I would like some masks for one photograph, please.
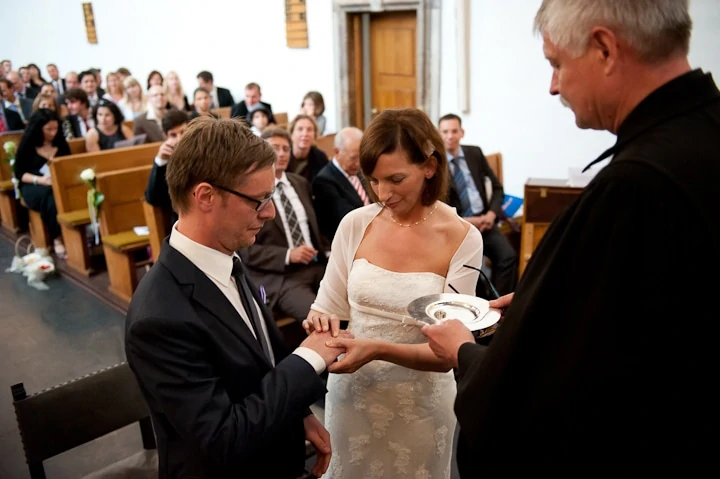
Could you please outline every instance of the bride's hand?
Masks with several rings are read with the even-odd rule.
[[[358,370],[362,366],[375,359],[378,352],[378,341],[363,339],[355,339],[343,337],[339,337],[331,340],[325,344],[329,347],[333,347],[345,349],[345,356],[328,366],[328,371],[332,373],[352,373]]]
[[[311,310],[307,318],[302,322],[302,326],[306,331],[309,334],[314,331],[318,331],[325,332],[330,331],[333,337],[338,337],[340,330],[340,321],[337,315],[333,314],[328,315],[312,310]]]

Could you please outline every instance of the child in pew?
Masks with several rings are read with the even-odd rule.
[[[259,137],[262,133],[262,132],[267,126],[269,122],[269,115],[268,110],[261,104],[257,108],[248,113],[247,120],[250,125],[251,131]]]
[[[111,101],[102,98],[93,109],[92,113],[95,124],[95,127],[91,128],[86,137],[86,152],[95,152],[103,150],[113,149],[116,142],[128,139],[132,139],[134,135],[130,128],[123,124],[124,118],[119,108]]]
[[[70,155],[70,149],[60,129],[60,122],[56,113],[49,109],[38,109],[30,118],[18,148],[14,168],[14,174],[20,183],[19,187],[22,198],[29,209],[39,212],[53,242],[53,247],[56,255],[61,258],[66,258],[66,252],[61,234],[61,230],[57,220],[57,210],[52,190],[52,182],[48,164],[56,157]]]

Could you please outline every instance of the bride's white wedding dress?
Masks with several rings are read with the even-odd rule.
[[[331,435],[332,457],[326,477],[333,479],[364,478],[449,478],[453,437],[456,421],[453,410],[456,388],[452,372],[442,373],[417,371],[383,361],[371,361],[352,374],[330,374],[325,407],[325,425]],[[429,272],[407,273],[388,271],[363,259],[353,259],[366,227],[381,210],[376,204],[351,212],[343,221],[334,239],[332,253],[326,274],[313,309],[349,318],[349,330],[358,338],[376,339],[396,343],[414,344],[427,342],[417,326],[403,324],[401,318],[407,315],[407,304],[421,296],[446,292],[449,283],[461,293],[473,294],[477,274],[461,265],[468,264],[479,267],[482,257],[482,238],[475,228],[471,228],[453,259],[447,278]]]

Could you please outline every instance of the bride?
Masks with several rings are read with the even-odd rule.
[[[330,260],[315,302],[303,326],[308,330],[321,329],[337,331],[340,318],[349,320],[349,329],[356,339],[334,338],[330,344],[348,350],[343,358],[330,367],[324,424],[330,434],[333,453],[327,476],[334,479],[379,477],[449,478],[455,420],[452,406],[457,392],[450,365],[442,362],[433,354],[418,327],[403,323],[409,302],[421,296],[445,292],[474,293],[478,274],[464,264],[480,268],[482,257],[482,239],[478,230],[459,217],[454,209],[441,202],[447,192],[448,166],[441,138],[427,116],[419,110],[387,110],[373,120],[362,139],[360,150],[362,170],[371,184],[376,203],[354,210],[343,219],[334,238]]]

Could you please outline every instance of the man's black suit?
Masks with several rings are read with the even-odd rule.
[[[234,104],[234,100],[229,90],[221,87],[217,87],[217,95],[219,104],[218,107],[232,107]]]
[[[6,121],[6,126],[9,131],[17,131],[25,129],[25,125],[20,115],[16,111],[10,110],[5,108],[3,103],[4,102],[0,101],[0,106],[3,110]]]
[[[489,230],[482,232],[483,242],[483,252],[490,260],[492,264],[492,280],[498,291],[502,295],[510,293],[514,291],[517,281],[518,258],[517,253],[507,239],[499,230],[496,224]],[[462,145],[461,148],[463,152],[474,183],[482,199],[484,208],[480,215],[493,211],[498,221],[504,217],[502,206],[504,199],[504,188],[490,167],[481,149],[476,146]],[[461,213],[460,201],[456,186],[451,178],[449,198],[449,204],[457,209]],[[492,195],[488,198],[485,186],[487,177],[492,185]]]
[[[340,222],[345,215],[355,209],[365,205],[354,187],[334,163],[330,162],[322,168],[313,181],[312,186],[314,197],[314,205],[321,233],[331,240],[333,239]],[[364,179],[360,179],[370,198],[369,189]]]
[[[246,120],[249,110],[244,100],[243,100],[237,104],[233,106],[231,114],[232,118],[238,117]],[[260,104],[265,108],[268,113],[268,123],[276,123],[275,119],[272,112],[272,108],[270,104],[261,101]]]
[[[292,173],[286,173],[288,179],[299,198],[306,212],[313,246],[318,250],[317,260],[307,265],[301,264],[284,264],[289,247],[284,226],[280,214],[276,213],[274,220],[266,222],[256,237],[255,243],[239,253],[248,268],[253,280],[264,287],[267,295],[268,306],[299,320],[305,319],[314,300],[327,263],[325,252],[331,249],[321,234],[313,207],[311,186],[303,177]],[[282,208],[282,204],[276,203],[276,208]]]
[[[141,281],[130,305],[126,322],[126,355],[150,409],[158,443],[160,478],[226,478],[249,477],[295,478],[304,471],[305,448],[303,419],[309,412],[308,407],[325,394],[324,384],[311,365],[297,355],[286,355],[282,338],[270,312],[262,304],[255,286],[250,284],[256,301],[261,305],[276,363],[274,369],[265,357],[260,345],[231,303],[209,278],[166,240],[158,261]]]

